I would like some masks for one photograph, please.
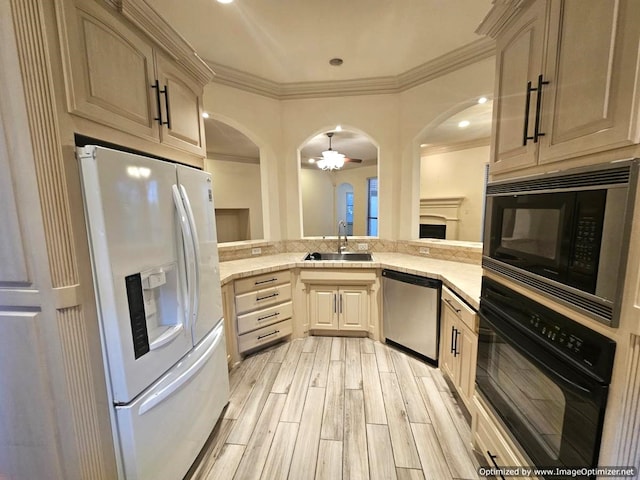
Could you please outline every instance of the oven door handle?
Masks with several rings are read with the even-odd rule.
[[[553,379],[568,389],[573,391],[583,396],[587,393],[587,398],[591,400],[591,395],[596,388],[585,386],[569,379],[566,375],[546,364],[542,359],[549,357],[548,353],[544,352],[540,346],[525,335],[518,329],[508,325],[503,321],[493,322],[481,310],[479,314],[482,319],[491,325],[509,345],[516,349],[520,354],[526,357],[529,361],[542,370]],[[582,377],[584,377],[583,373],[577,372]],[[536,354],[530,352],[535,349]],[[594,385],[599,382],[593,380]]]

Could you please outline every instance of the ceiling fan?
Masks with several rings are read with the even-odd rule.
[[[346,162],[357,163],[362,163],[362,159],[349,158],[335,150],[332,149],[332,138],[335,132],[327,132],[326,134],[329,139],[329,149],[322,152],[322,157],[319,157],[315,162],[318,167],[324,170],[331,170],[340,169]]]

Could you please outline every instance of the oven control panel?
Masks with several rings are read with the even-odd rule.
[[[574,356],[580,356],[582,360],[592,367],[597,358],[590,358],[592,355],[597,354],[597,350],[591,345],[579,336],[556,324],[546,321],[539,315],[535,313],[531,313],[529,317],[529,329],[534,331],[544,338],[547,342],[552,343],[564,350],[569,352]]]
[[[515,327],[533,340],[544,343],[567,360],[572,362],[608,381],[610,377],[615,351],[615,342],[593,330],[489,278],[483,276],[480,310],[480,315],[499,315],[502,322]]]

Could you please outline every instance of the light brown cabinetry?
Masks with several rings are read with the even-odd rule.
[[[634,20],[640,15],[640,3],[630,0],[603,2],[599,0],[537,0],[532,3],[496,34],[497,45],[491,173],[500,174],[602,152],[638,143],[638,103],[636,70],[640,32],[640,23]],[[594,155],[588,162],[595,163],[604,159]]]
[[[442,292],[440,356],[439,361],[440,369],[449,377],[467,408],[471,411],[475,379],[478,336],[478,318],[476,313],[447,288],[443,287]]]
[[[74,3],[70,0],[59,0],[59,8],[63,16],[64,28],[60,29],[62,49],[66,53],[64,66],[67,108],[70,113],[147,140],[201,156],[205,156],[202,111],[202,86],[135,28],[116,16],[113,12],[94,1],[80,0]]]
[[[291,278],[289,270],[284,270],[236,280],[234,286],[236,323],[234,331],[237,335],[238,352],[243,353],[271,343],[292,334],[293,328],[292,317],[293,313],[292,302]]]
[[[506,432],[506,430],[490,411],[483,400],[475,394],[473,397],[473,414],[472,424],[473,442],[475,446],[485,457],[490,467],[500,468],[509,467],[528,467],[532,464],[525,455],[521,453],[509,436]],[[538,478],[536,477],[526,477],[520,476],[517,478]]]
[[[323,269],[301,269],[299,276],[299,284],[302,290],[300,300],[306,307],[297,320],[302,327],[303,334],[308,331],[329,332],[339,336],[341,332],[360,332],[365,333],[376,339],[378,338],[378,297],[379,285],[378,276],[375,270],[353,269]]]

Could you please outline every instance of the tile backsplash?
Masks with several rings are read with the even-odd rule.
[[[346,251],[353,252],[395,252],[418,256],[480,265],[482,256],[482,244],[473,242],[448,241],[436,240],[397,241],[366,237],[349,237],[346,246]],[[319,237],[272,242],[264,241],[235,242],[219,246],[219,256],[221,262],[288,252],[332,252],[338,250],[338,240],[334,238],[323,238]]]

